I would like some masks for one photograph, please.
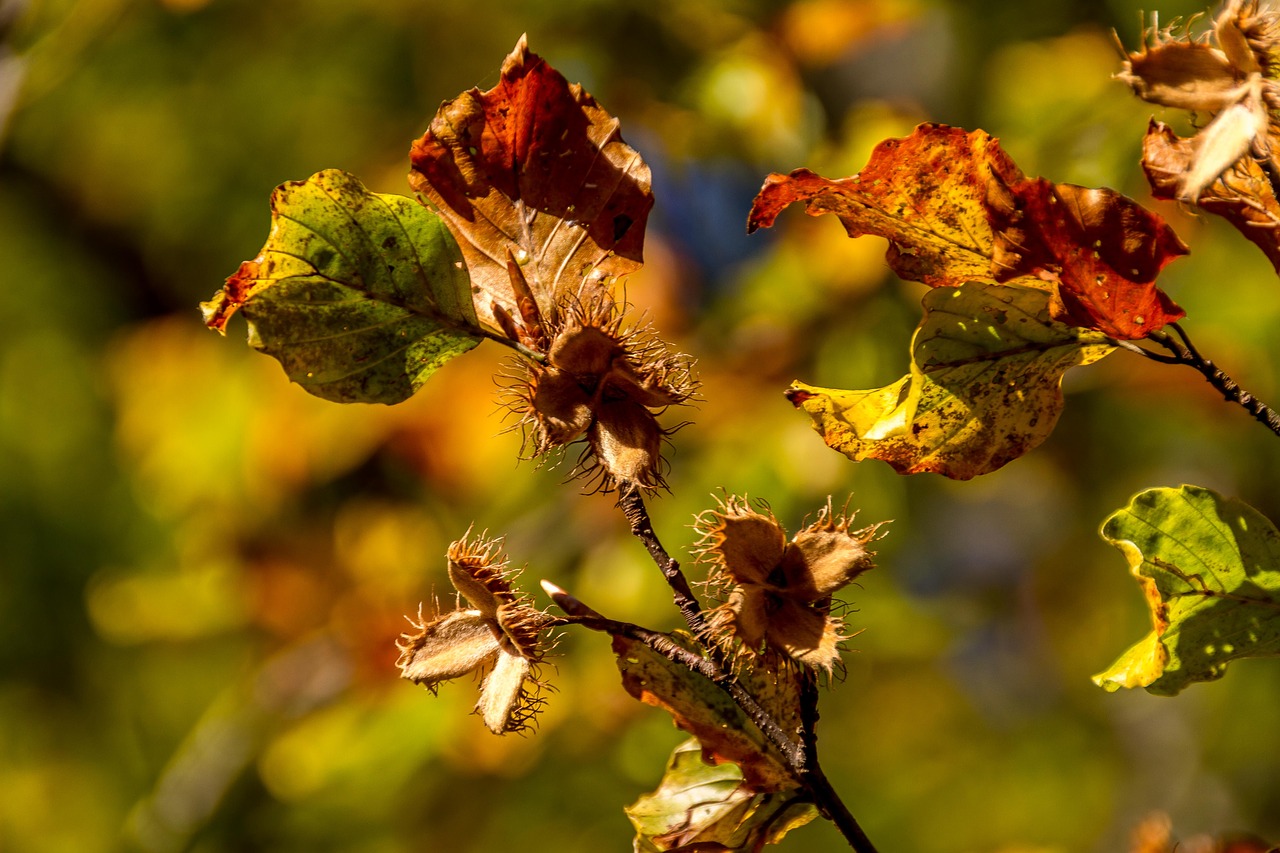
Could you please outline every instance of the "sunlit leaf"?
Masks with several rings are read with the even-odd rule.
[[[646,223],[652,201],[649,170],[636,151],[622,141],[618,122],[578,85],[569,82],[529,48],[523,36],[503,64],[499,85],[485,92],[473,88],[441,106],[425,135],[412,145],[410,184],[434,205],[459,241],[476,290],[476,310],[483,321],[497,328],[503,326],[496,313],[525,318],[520,301],[525,284],[543,318],[554,319],[557,296],[577,292],[585,279],[596,281],[640,268]]]
[[[479,344],[479,328],[471,302],[468,279],[457,245],[437,216],[408,197],[370,193],[354,176],[338,170],[325,170],[306,180],[283,184],[271,194],[272,228],[266,244],[256,259],[245,262],[203,308],[207,326],[223,333],[229,317],[240,309],[249,323],[249,344],[279,360],[290,378],[314,395],[338,402],[398,403],[412,395],[439,366]]]
[[[1142,687],[1158,695],[1174,695],[1192,683],[1222,678],[1229,662],[1242,657],[1280,655],[1280,533],[1271,522],[1247,504],[1196,486],[1145,490],[1103,523],[1101,536],[1123,552],[1152,612],[1154,630],[1093,681],[1111,692],[1122,687]]]
[[[832,181],[802,169],[788,175],[770,174],[755,201],[748,222],[749,231],[772,225],[780,211],[794,202],[804,202],[809,215],[836,214],[851,237],[872,234],[889,240],[888,263],[898,276],[937,287],[977,281],[1051,290],[1059,296],[1051,306],[1053,319],[1125,339],[1139,338],[1185,315],[1153,282],[1165,264],[1188,250],[1161,218],[1113,190],[1085,188],[1025,177],[989,134],[929,123],[920,125],[909,137],[882,141],[863,170],[850,178]]]
[[[764,845],[778,842],[786,833],[811,821],[818,814],[813,804],[797,801],[795,790],[757,794],[744,784],[741,771],[733,764],[712,765],[703,760],[701,747],[697,739],[690,739],[674,749],[661,783],[653,793],[641,797],[625,811],[637,831],[636,849],[640,851],[757,851]]]
[[[1025,284],[1037,277],[1055,282],[1056,301],[1051,304],[1051,316],[1059,322],[1103,332],[1118,339],[1138,339],[1186,315],[1154,282],[1166,264],[1189,251],[1163,219],[1114,190],[1053,183],[1041,178],[1023,180],[1013,188],[1018,210],[999,230],[996,250],[1006,266],[997,277],[1002,282]]]
[[[809,215],[835,214],[851,237],[874,235],[889,239],[888,264],[903,279],[921,281],[932,286],[954,286],[970,280],[992,280],[995,234],[988,208],[1001,205],[1012,207],[1013,201],[1006,188],[1023,179],[1023,174],[990,134],[926,122],[905,138],[884,140],[875,149],[867,165],[856,176],[832,181],[805,169],[769,176],[754,202],[748,222],[748,231],[771,226],[780,212],[794,202],[804,202]]]
[[[1263,251],[1276,270],[1280,273],[1280,203],[1261,164],[1251,157],[1243,157],[1200,192],[1196,205],[1225,219]],[[1179,137],[1166,125],[1152,119],[1143,143],[1143,168],[1156,198],[1174,200],[1179,196],[1182,177],[1190,167],[1197,151],[1193,139]]]
[[[793,403],[807,412],[828,445],[857,461],[868,458],[884,460],[901,473],[936,472],[954,479],[966,479],[992,471],[1039,445],[1053,430],[1064,404],[1060,384],[1066,369],[1102,359],[1112,348],[1103,334],[1062,325],[1049,318],[1049,293],[1030,289],[974,283],[928,292],[923,300],[925,315],[912,341],[911,373],[891,385],[866,391],[843,391],[793,383],[787,394]]]
[[[708,758],[717,762],[732,762],[741,767],[746,784],[752,791],[763,792],[794,788],[796,784],[788,772],[785,760],[726,692],[704,677],[654,651],[642,643],[615,635],[613,645],[624,687],[634,698],[668,711],[680,728],[698,738]],[[771,704],[782,705],[777,696],[770,696]]]

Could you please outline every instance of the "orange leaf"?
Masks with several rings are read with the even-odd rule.
[[[810,216],[832,213],[839,217],[851,238],[869,234],[889,239],[888,265],[903,279],[921,281],[932,286],[954,286],[970,280],[991,280],[995,237],[988,209],[1008,206],[1011,214],[1012,199],[1005,187],[1022,179],[1022,173],[992,137],[981,130],[970,133],[944,124],[922,123],[908,138],[883,140],[876,148],[864,170],[849,178],[831,181],[803,168],[788,175],[771,174],[753,203],[747,231],[771,226],[783,208],[802,200]]]
[[[436,207],[460,245],[471,276],[478,317],[492,327],[510,329],[510,318],[553,320],[559,295],[578,292],[584,281],[595,282],[639,269],[647,217],[652,204],[649,170],[637,152],[622,141],[618,120],[601,108],[591,96],[530,51],[523,36],[503,64],[499,85],[485,92],[475,88],[441,105],[426,134],[412,145],[410,184]]]
[[[988,133],[923,123],[907,138],[882,141],[860,174],[834,182],[806,170],[770,176],[754,202],[747,230],[771,226],[782,208],[802,200],[809,215],[837,214],[851,238],[871,233],[889,240],[888,263],[898,276],[933,286],[955,286],[971,281],[1046,289],[1056,292],[1054,318],[1079,327],[1097,330],[1118,338],[1139,338],[1184,314],[1153,282],[1165,264],[1188,250],[1160,217],[1110,189],[1093,190],[1025,176]]]

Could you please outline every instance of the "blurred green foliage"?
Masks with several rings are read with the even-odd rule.
[[[826,449],[779,393],[792,378],[833,387],[876,387],[902,374],[921,290],[889,279],[875,240],[847,241],[837,224],[789,214],[771,233],[745,237],[745,211],[766,173],[806,166],[831,176],[856,172],[876,142],[927,119],[989,130],[1029,173],[1148,196],[1135,162],[1149,110],[1108,78],[1118,65],[1109,30],[1137,44],[1138,7],[1120,0],[557,0],[6,0],[0,3],[0,733],[0,851],[590,851],[626,849],[630,830],[620,807],[655,786],[680,732],[624,694],[603,637],[571,635],[562,642],[553,695],[537,736],[494,738],[469,713],[475,690],[455,683],[435,697],[396,679],[394,640],[419,602],[446,588],[442,553],[471,524],[507,535],[511,556],[612,617],[672,628],[670,595],[606,498],[582,496],[555,471],[515,465],[518,437],[501,431],[491,377],[502,357],[486,345],[442,370],[415,399],[394,408],[326,404],[289,385],[276,363],[204,330],[195,307],[264,242],[270,188],[331,166],[357,173],[374,191],[406,193],[407,149],[442,101],[473,85],[488,87],[518,35],[612,111],[654,169],[656,202],[644,270],[630,279],[628,296],[701,365],[705,400],[673,442],[671,492],[653,505],[667,547],[683,554],[692,517],[721,489],[767,499],[789,529],[833,495],[853,494],[864,522],[895,519],[848,617],[859,628],[844,678],[825,699],[820,730],[828,773],[883,851],[1116,851],[1146,812],[1168,810],[1180,835],[1241,829],[1280,838],[1280,730],[1270,724],[1280,672],[1272,661],[1241,661],[1224,680],[1170,699],[1102,693],[1088,679],[1146,629],[1146,612],[1120,557],[1095,534],[1098,523],[1143,487],[1201,483],[1280,517],[1280,454],[1266,431],[1220,402],[1196,374],[1119,354],[1067,376],[1068,408],[1054,436],[1034,454],[973,483],[898,477],[877,462],[855,465]],[[1159,206],[1194,251],[1163,277],[1201,348],[1266,401],[1280,398],[1280,290],[1264,259],[1226,225]],[[846,849],[821,821],[786,838],[782,851]],[[1169,0],[1160,20],[1198,10],[1190,1]]]

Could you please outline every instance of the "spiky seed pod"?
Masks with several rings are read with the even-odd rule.
[[[1257,0],[1230,0],[1215,21],[1215,36],[1224,53],[1232,64],[1244,74],[1258,72],[1268,78],[1280,77],[1280,11],[1262,4]]]
[[[596,408],[596,418],[588,433],[590,456],[587,464],[589,475],[597,473],[602,476],[601,485],[606,492],[619,483],[631,483],[645,489],[656,489],[665,484],[662,474],[661,442],[665,434],[654,415],[644,406],[628,399],[601,402]],[[598,471],[589,470],[593,463]]]
[[[554,336],[547,356],[550,364],[575,376],[592,386],[597,385],[601,377],[609,371],[612,364],[624,354],[624,341],[618,333],[616,320],[601,317],[603,326],[591,325],[587,321],[594,318],[570,312],[563,326]]]
[[[477,610],[454,610],[442,615],[438,613],[428,619],[423,619],[420,611],[418,620],[410,619],[415,632],[403,634],[397,644],[400,654],[397,664],[404,678],[426,687],[435,693],[440,683],[480,669],[491,661],[496,650],[496,642],[489,624]]]
[[[788,589],[796,596],[812,602],[830,596],[851,583],[858,576],[874,567],[873,554],[866,546],[875,538],[880,525],[874,525],[855,531],[848,530],[853,517],[843,510],[837,517],[829,498],[827,505],[820,511],[816,520],[796,534],[788,546],[781,562]]]
[[[1234,91],[1241,80],[1224,53],[1202,41],[1193,40],[1184,30],[1182,37],[1175,35],[1173,28],[1158,29],[1154,27],[1145,34],[1144,43],[1139,51],[1128,53],[1122,71],[1114,76],[1130,87],[1138,97],[1150,103],[1186,110],[1216,112],[1232,102]]]
[[[508,389],[508,407],[518,415],[533,456],[541,456],[585,436],[587,443],[574,474],[596,481],[596,488],[608,492],[627,482],[651,490],[663,487],[661,444],[668,432],[659,425],[653,412],[689,401],[697,389],[689,357],[671,353],[648,327],[624,329],[622,307],[603,291],[589,297],[568,299],[560,308],[557,322],[550,325],[546,364],[525,366],[517,383]]]
[[[510,581],[514,576],[501,549],[501,540],[486,539],[482,534],[473,541],[469,535],[451,544],[448,553],[449,576],[458,593],[471,607],[410,621],[416,631],[404,634],[396,645],[401,652],[397,664],[403,676],[435,692],[440,683],[470,672],[485,672],[476,709],[490,730],[499,734],[526,729],[538,707],[536,667],[544,655],[543,632],[551,618],[530,605],[524,596],[513,590]]]
[[[696,527],[703,533],[699,546],[700,558],[711,565],[707,588],[722,594],[725,602],[713,611],[708,624],[722,646],[737,643],[742,653],[753,656],[773,647],[803,665],[831,671],[837,662],[842,621],[830,615],[832,595],[874,566],[867,545],[875,536],[878,525],[850,532],[848,514],[835,515],[829,501],[816,520],[787,542],[785,532],[771,513],[756,512],[743,498],[727,497],[719,508],[700,515]]]
[[[1202,36],[1193,36],[1190,22],[1183,27],[1149,28],[1140,51],[1127,53],[1123,70],[1115,76],[1130,86],[1139,97],[1156,104],[1188,110],[1213,117],[1192,141],[1193,152],[1182,167],[1177,194],[1180,200],[1196,203],[1203,192],[1246,157],[1270,159],[1274,167],[1279,165],[1271,140],[1275,132],[1272,111],[1280,108],[1280,84],[1272,77],[1280,70],[1280,14],[1254,0],[1229,0],[1214,22],[1212,30]]]
[[[526,365],[524,383],[511,393],[513,411],[520,416],[519,426],[525,430],[526,442],[533,444],[530,456],[537,457],[582,437],[592,421],[591,398],[573,375],[557,368]]]

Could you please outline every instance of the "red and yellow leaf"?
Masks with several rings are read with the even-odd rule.
[[[1039,445],[1053,431],[1064,404],[1060,385],[1065,370],[1103,358],[1113,348],[1102,333],[1074,328],[1053,321],[1049,312],[1050,293],[1028,288],[969,283],[957,288],[935,289],[924,297],[925,315],[913,339],[911,373],[885,388],[862,391],[843,391],[793,383],[787,393],[794,405],[805,410],[828,445],[857,461],[869,458],[885,461],[901,473],[933,472],[955,479],[966,479],[995,470]]]
[[[769,177],[756,199],[748,221],[748,231],[772,225],[781,209],[801,200],[811,215],[836,214],[852,238],[869,233],[889,240],[887,262],[898,276],[937,287],[973,281],[1052,290],[1056,295],[1053,319],[1123,339],[1141,338],[1184,314],[1153,282],[1166,263],[1188,251],[1166,223],[1131,200],[1109,189],[1088,189],[1024,176],[991,135],[934,124],[922,124],[907,138],[882,141],[860,174],[834,182],[806,170]]]
[[[990,208],[1012,207],[1013,200],[1006,188],[1022,179],[1023,174],[993,138],[982,130],[970,133],[958,128],[929,123],[921,125],[908,137],[880,142],[863,171],[851,177],[832,181],[803,168],[788,175],[770,174],[755,200],[748,221],[748,232],[772,226],[779,212],[794,202],[804,202],[809,215],[836,214],[851,238],[869,234],[889,240],[888,265],[903,279],[921,281],[932,286],[954,286],[970,280],[992,280],[995,237]]]
[[[621,139],[618,120],[602,109],[590,95],[529,50],[523,36],[502,65],[500,83],[485,93],[475,88],[441,105],[426,134],[412,145],[410,184],[435,207],[460,244],[471,276],[478,317],[493,328],[504,328],[501,316],[530,319],[533,307],[547,320],[554,318],[558,296],[641,267],[646,222],[652,203],[649,170],[638,153]],[[522,304],[522,297],[531,297],[534,305]]]

